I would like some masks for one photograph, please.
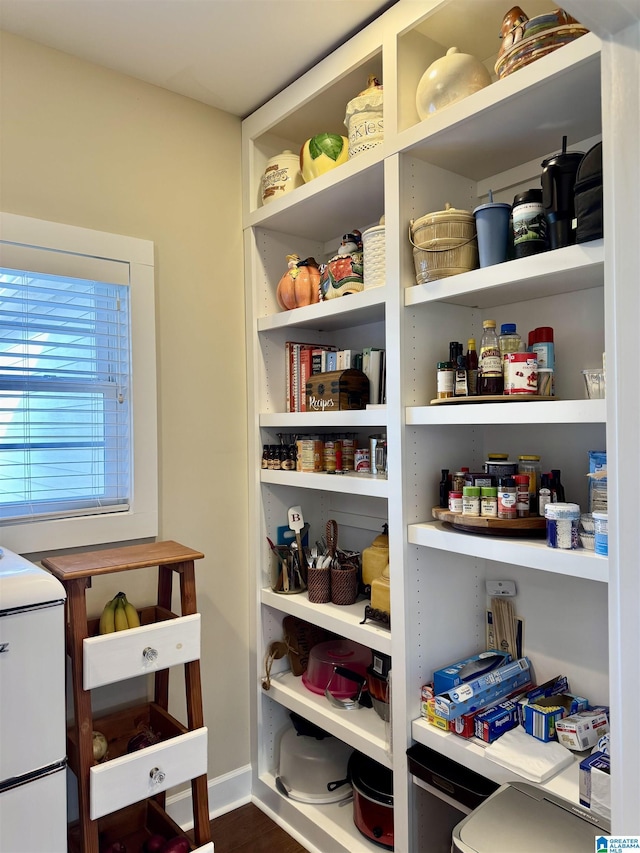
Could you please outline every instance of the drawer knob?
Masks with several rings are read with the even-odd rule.
[[[164,782],[165,778],[165,773],[156,767],[150,771],[150,777],[155,784],[160,784]]]
[[[146,647],[143,651],[143,657],[145,661],[150,663],[155,661],[158,657],[158,650],[154,648],[150,647]]]

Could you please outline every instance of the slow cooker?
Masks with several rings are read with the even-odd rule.
[[[394,850],[393,795],[393,778],[392,771],[359,752],[354,752],[349,761],[349,776],[353,790],[353,815],[355,825],[361,834],[374,843],[388,850]]]
[[[351,796],[351,788],[348,777],[348,763],[353,752],[351,748],[334,737],[323,732],[321,737],[298,734],[295,728],[290,728],[283,734],[280,744],[279,769],[276,779],[276,786],[279,792],[290,799],[304,803],[323,804],[338,802]]]

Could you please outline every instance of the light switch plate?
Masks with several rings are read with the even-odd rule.
[[[506,580],[486,580],[486,594],[492,597],[507,596],[516,596],[516,586],[514,581]]]

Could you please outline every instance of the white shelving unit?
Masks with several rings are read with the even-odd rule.
[[[526,623],[524,647],[539,681],[565,673],[574,692],[612,706],[614,832],[639,834],[632,791],[637,791],[640,737],[631,733],[632,750],[622,750],[620,731],[635,730],[630,713],[640,700],[638,678],[626,683],[640,632],[624,591],[640,592],[640,582],[630,569],[640,550],[638,527],[622,504],[640,478],[640,408],[636,395],[618,395],[617,381],[632,381],[630,339],[636,340],[640,314],[635,272],[640,264],[638,116],[630,118],[610,92],[613,85],[637,104],[640,61],[640,4],[615,1],[599,9],[587,0],[570,0],[564,6],[592,31],[569,45],[421,122],[415,109],[415,91],[424,69],[453,45],[478,57],[492,70],[500,43],[496,36],[506,8],[497,0],[473,4],[460,0],[403,0],[243,122],[244,210],[250,436],[250,531],[254,577],[252,750],[255,801],[314,851],[348,853],[378,849],[354,828],[348,807],[311,807],[282,798],[276,788],[279,740],[293,710],[394,771],[395,850],[404,853],[425,849],[425,819],[440,820],[407,770],[406,748],[417,741],[500,783],[512,777],[484,757],[482,747],[428,726],[420,717],[420,688],[436,668],[484,647],[487,579],[513,579],[517,586],[516,609]],[[472,210],[493,192],[494,200],[511,202],[516,192],[539,185],[541,161],[561,149],[564,134],[570,150],[585,151],[602,138],[605,143],[605,238],[417,286],[408,234],[410,221],[446,205]],[[504,539],[454,532],[431,518],[441,469],[480,468],[488,452],[540,453],[545,471],[559,466],[568,496],[587,507],[588,451],[608,449],[611,556],[549,550],[541,540]],[[388,520],[391,576],[391,631],[362,621],[365,601],[349,607],[310,604],[307,595],[282,596],[270,590],[266,537],[286,521],[288,506],[300,504],[315,540],[331,517],[339,521],[341,546],[365,548]],[[554,326],[556,346],[556,400],[435,406],[435,364],[448,353],[448,342],[481,336],[482,319],[516,323],[522,335],[540,325]],[[385,724],[371,711],[339,711],[304,688],[283,659],[273,665],[271,690],[261,689],[267,645],[282,636],[282,620],[289,613],[393,657],[392,725]],[[284,344],[288,339],[387,349],[387,407],[360,412],[285,413]],[[362,89],[370,72],[384,80],[385,143],[261,208],[260,181],[267,159],[287,148],[297,151],[308,137],[323,130],[342,134],[346,103]],[[342,233],[375,225],[384,213],[386,225],[386,285],[347,297],[286,312],[277,308],[276,287],[290,252],[324,261],[334,253]],[[338,433],[349,431],[364,441],[372,432],[387,432],[389,478],[260,470],[261,448],[282,433]],[[608,400],[585,400],[580,369],[598,364],[607,350]],[[547,788],[576,801],[576,765],[548,782]],[[446,833],[429,834],[431,853],[446,849]],[[555,7],[546,0],[536,0],[525,10],[530,17]],[[611,187],[623,200],[625,219],[609,194]],[[624,150],[627,178],[616,145]],[[628,519],[623,531],[614,515]]]

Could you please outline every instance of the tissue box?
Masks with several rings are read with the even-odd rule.
[[[503,734],[518,725],[518,710],[516,705],[512,702],[507,700],[490,709],[481,712],[476,716],[475,723],[475,736],[479,739],[487,743],[491,743]]]
[[[446,693],[435,695],[435,714],[450,720],[455,719],[463,714],[482,709],[494,700],[503,700],[513,691],[529,682],[531,678],[530,661],[525,657],[507,664],[498,669],[456,687]]]
[[[589,808],[603,817],[610,819],[610,757],[602,752],[595,752],[580,763],[579,772],[579,794],[580,804]]]
[[[568,749],[581,751],[595,746],[601,736],[609,731],[609,727],[607,714],[601,709],[595,709],[591,711],[584,711],[564,717],[556,722],[556,731],[559,742]]]
[[[491,649],[461,661],[449,665],[434,672],[433,681],[435,694],[445,693],[459,685],[503,666],[511,661],[511,656],[507,653]]]

